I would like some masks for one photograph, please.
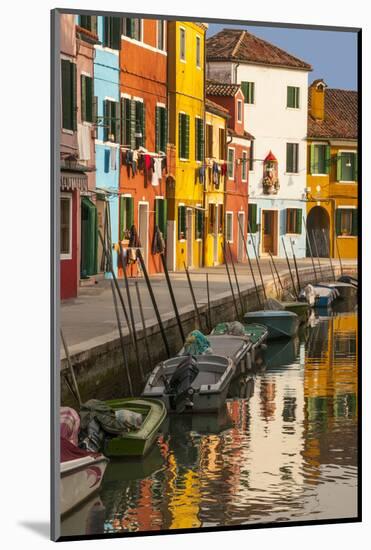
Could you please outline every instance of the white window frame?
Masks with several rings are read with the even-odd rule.
[[[201,37],[198,35],[196,35],[196,67],[197,69],[201,69]],[[199,60],[198,58],[199,56]]]
[[[347,149],[345,150],[341,149],[343,150],[338,150],[338,154],[347,153],[349,154],[350,153],[354,155],[357,155],[358,151],[358,149],[356,150],[351,150]],[[335,183],[346,184],[357,184],[357,180],[341,180]]]
[[[249,160],[247,151],[243,149],[242,154],[242,162],[241,177],[241,181],[246,183],[247,181],[248,168],[248,164]],[[243,175],[244,169],[244,165],[245,167],[245,172],[246,176],[244,179]],[[246,158],[246,162],[244,162],[244,158]]]
[[[242,123],[243,122],[242,107],[242,100],[237,99],[237,121],[238,123]]]
[[[331,174],[321,173],[313,173],[315,174],[310,174],[311,176],[318,177],[329,177],[330,175]],[[327,147],[327,143],[321,142],[312,142],[311,145],[316,146],[322,146]],[[310,157],[310,161],[309,166],[311,166],[312,159]],[[310,150],[311,152],[311,147]]]
[[[180,62],[185,63],[186,63],[186,31],[185,27],[179,27],[179,56]],[[184,33],[184,59],[182,56],[182,30]]]
[[[156,48],[160,51],[165,51],[166,47],[166,21],[161,19],[157,19],[156,30]],[[162,47],[159,47],[159,25],[162,24],[163,40],[163,42]]]
[[[69,252],[68,254],[60,253],[60,260],[71,260],[72,258],[72,224],[73,226],[72,217],[72,210],[73,198],[72,193],[61,193],[60,195],[60,199],[68,199],[69,201],[69,223],[70,221],[69,228]]]
[[[287,85],[286,92],[286,109],[288,110],[297,111],[301,109],[301,99],[300,86],[294,85]],[[298,90],[298,107],[289,107],[287,104],[288,89],[289,87],[294,88],[297,90]]]
[[[235,176],[235,148],[233,147],[228,147],[227,163],[228,163],[227,171],[227,175],[228,179],[233,180],[234,180]],[[229,159],[229,151],[233,151],[232,171],[232,175],[230,176],[228,175]]]
[[[253,102],[247,102],[244,104],[249,105],[255,105],[256,103],[256,82],[254,81],[249,81],[245,80],[243,81],[252,84],[253,84],[253,90],[254,88],[253,97]]]
[[[226,241],[232,244],[233,244],[234,240],[233,238],[234,220],[234,212],[232,211],[226,211],[225,214],[225,235]],[[228,227],[227,218],[229,215],[231,218],[231,239],[228,239],[227,231]]]

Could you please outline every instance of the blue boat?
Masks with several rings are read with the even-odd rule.
[[[244,321],[247,323],[256,323],[267,326],[268,331],[267,340],[282,338],[290,338],[296,334],[299,328],[300,320],[297,314],[289,311],[271,311],[263,310],[261,311],[255,311],[249,312],[244,315]]]

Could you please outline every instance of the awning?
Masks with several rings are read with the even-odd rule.
[[[86,174],[77,172],[67,171],[61,171],[60,184],[62,190],[73,190],[88,191],[88,178]]]

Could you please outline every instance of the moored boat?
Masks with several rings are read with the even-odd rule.
[[[339,294],[338,289],[327,286],[314,285],[308,284],[301,292],[299,296],[299,300],[306,301],[312,307],[330,307],[333,302],[338,298]]]
[[[305,323],[307,320],[309,315],[310,307],[308,303],[301,301],[280,301],[276,299],[269,298],[266,303],[265,308],[271,310],[277,310],[290,311],[298,315],[300,322]]]
[[[248,323],[253,323],[264,324],[268,330],[267,339],[285,338],[294,336],[297,332],[300,324],[298,315],[290,311],[263,310],[259,311],[255,311],[249,312],[244,315],[244,320]]]
[[[353,285],[349,283],[341,281],[335,282],[321,282],[316,285],[338,290],[338,297],[342,299],[347,299],[351,298],[355,296],[357,292],[357,288]]]
[[[337,278],[338,281],[350,284],[357,289],[358,289],[358,280],[356,277],[348,275],[343,275]]]
[[[244,336],[248,338],[251,344],[249,352],[251,357],[251,363],[254,364],[257,352],[257,351],[261,349],[263,345],[267,338],[268,330],[266,326],[259,324],[255,323],[245,324],[238,323],[242,328]],[[227,335],[232,333],[230,327],[236,323],[223,322],[225,323],[220,323],[211,331],[211,335]]]

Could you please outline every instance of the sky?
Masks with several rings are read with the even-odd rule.
[[[309,73],[309,83],[318,78],[323,78],[329,87],[353,90],[357,90],[357,34],[353,32],[343,32],[285,28],[259,27],[240,25],[210,24],[207,33],[208,38],[224,28],[234,28],[245,29],[257,36],[283,49],[289,53],[307,62],[312,65],[313,71]]]

